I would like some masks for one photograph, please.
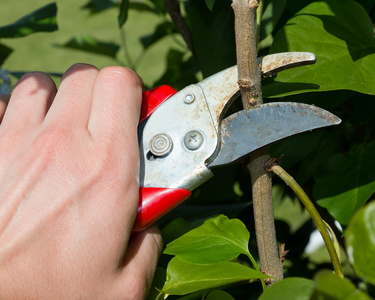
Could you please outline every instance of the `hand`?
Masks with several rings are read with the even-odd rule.
[[[132,70],[119,67],[110,67],[99,71],[90,65],[78,64],[70,68],[64,75],[58,92],[51,78],[42,73],[30,73],[21,78],[11,97],[4,95],[0,96],[0,285],[0,299],[143,299],[147,294],[161,249],[162,240],[158,229],[154,227],[131,238],[131,232],[138,205],[138,179],[139,157],[137,130],[142,93],[142,81]]]

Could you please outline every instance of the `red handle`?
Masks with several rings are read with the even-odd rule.
[[[159,188],[147,187],[140,187],[139,194],[139,205],[136,220],[133,229],[133,234],[143,230],[159,219],[190,196],[191,192],[187,190],[183,189]],[[177,92],[169,86],[164,85],[144,92],[143,95],[140,118],[140,123],[149,117],[155,110],[161,104]]]
[[[139,198],[140,198],[137,216],[133,229],[133,233],[139,232],[145,229],[153,223],[159,219],[189,197],[191,195],[190,191],[183,189],[159,188],[146,188],[140,187],[139,194]]]
[[[141,108],[140,119],[139,123],[141,123],[142,122],[154,112],[156,108],[169,98],[178,92],[171,87],[166,85],[163,85],[147,91],[143,93],[142,103]]]

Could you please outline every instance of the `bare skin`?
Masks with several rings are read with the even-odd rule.
[[[142,93],[142,81],[132,70],[119,67],[109,67],[100,71],[93,66],[80,64],[71,67],[64,75],[58,92],[51,78],[42,73],[31,73],[24,76],[15,87],[13,95],[0,95],[0,299],[142,299],[146,297],[162,246],[162,239],[157,228],[153,227],[131,238],[131,231],[136,214],[138,202],[138,179],[139,157],[137,138],[137,129]]]

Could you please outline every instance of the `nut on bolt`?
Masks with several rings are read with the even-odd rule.
[[[172,140],[169,135],[162,133],[164,134],[158,134],[153,137],[150,143],[150,150],[153,155],[158,156],[164,156],[170,153],[171,149],[172,151],[173,144]]]

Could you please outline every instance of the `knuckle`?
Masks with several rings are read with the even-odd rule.
[[[101,72],[104,74],[102,75],[107,75],[111,78],[123,81],[125,80],[129,85],[134,86],[138,86],[142,87],[143,86],[143,82],[139,75],[136,72],[129,68],[117,66],[110,66],[112,67],[107,67],[103,68]]]
[[[54,83],[50,76],[42,72],[30,72],[23,75],[15,87],[13,95],[14,94],[16,94],[19,90],[21,86],[23,91],[25,90],[32,93],[37,91],[42,86],[47,86],[54,87]]]

